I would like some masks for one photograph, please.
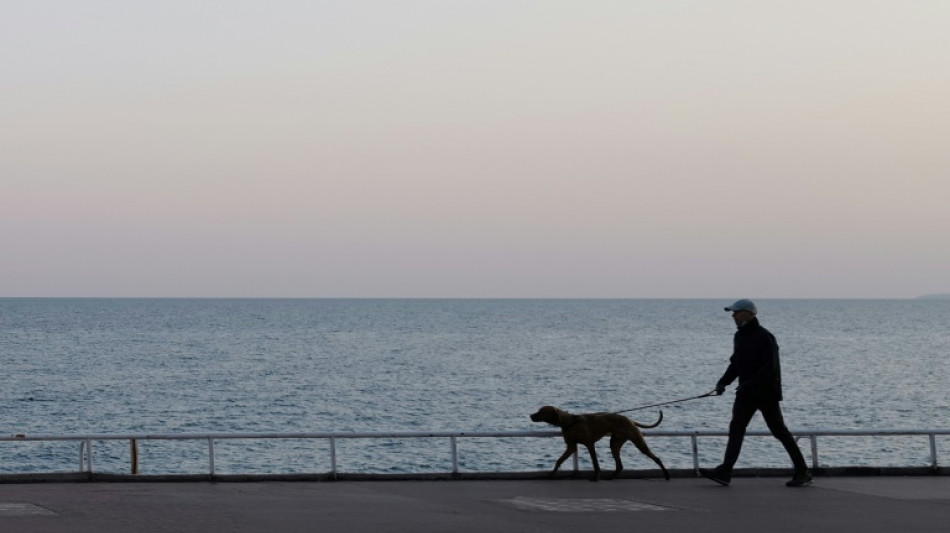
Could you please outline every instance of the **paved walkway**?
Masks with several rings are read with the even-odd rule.
[[[721,487],[703,479],[586,481],[580,480],[265,482],[235,483],[185,482],[153,483],[44,483],[0,484],[0,531],[5,533],[82,532],[354,532],[564,532],[627,531],[677,533],[705,533],[747,531],[792,532],[934,532],[950,530],[950,476],[920,477],[844,477],[818,478],[812,487],[793,489],[784,486],[785,478],[736,478],[731,487]]]

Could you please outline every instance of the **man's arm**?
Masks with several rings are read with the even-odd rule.
[[[715,389],[717,394],[720,395],[724,392],[726,387],[730,384],[737,378],[738,374],[733,363],[732,358],[730,358],[730,363],[722,377],[718,381]]]

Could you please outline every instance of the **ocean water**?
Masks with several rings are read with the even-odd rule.
[[[496,300],[4,299],[0,299],[0,434],[92,434],[234,432],[522,431],[552,429],[530,422],[528,415],[547,403],[575,412],[612,411],[694,396],[710,391],[726,366],[735,327],[721,300]],[[776,335],[781,348],[786,422],[793,429],[867,429],[950,428],[950,300],[760,300],[760,321]],[[327,472],[330,466],[326,441],[258,441],[223,441],[216,450],[217,473]],[[446,439],[347,441],[338,443],[338,470],[345,472],[450,471],[451,465]],[[563,448],[560,439],[463,439],[459,445],[461,471],[517,471],[549,469]],[[884,438],[830,438],[819,445],[822,465],[922,466],[929,464],[929,444],[924,436]],[[0,472],[73,471],[78,467],[76,443],[0,442]],[[207,444],[202,442],[142,441],[140,457],[142,473],[207,473]],[[733,387],[726,395],[665,406],[663,430],[724,430],[728,427]],[[786,466],[789,462],[774,438],[748,438],[738,466]],[[691,468],[689,439],[655,438],[649,444],[670,468]],[[129,464],[128,443],[96,443],[96,471],[126,472]],[[725,439],[709,439],[700,446],[704,465],[718,463]],[[629,448],[624,454],[628,468],[653,468],[653,463]],[[648,423],[656,420],[657,408],[629,414]],[[950,453],[950,439],[939,438],[942,457]],[[758,416],[750,429],[765,429]],[[604,444],[601,461],[611,463]]]

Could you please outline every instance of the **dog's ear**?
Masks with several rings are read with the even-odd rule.
[[[537,416],[537,421],[545,422],[550,424],[554,424],[557,417],[556,413],[556,409],[552,406],[547,405],[540,408],[536,414]]]
[[[569,421],[569,416],[571,416],[567,412],[557,408],[553,408],[553,409],[555,415],[556,425],[560,427],[567,425]]]

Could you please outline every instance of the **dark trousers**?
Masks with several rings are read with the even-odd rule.
[[[729,436],[722,467],[731,472],[738,459],[746,432],[747,427],[756,411],[760,411],[772,435],[781,442],[793,463],[796,473],[807,471],[807,464],[794,438],[786,426],[784,420],[779,401],[768,399],[746,399],[737,397],[734,403],[732,418],[729,429]]]

